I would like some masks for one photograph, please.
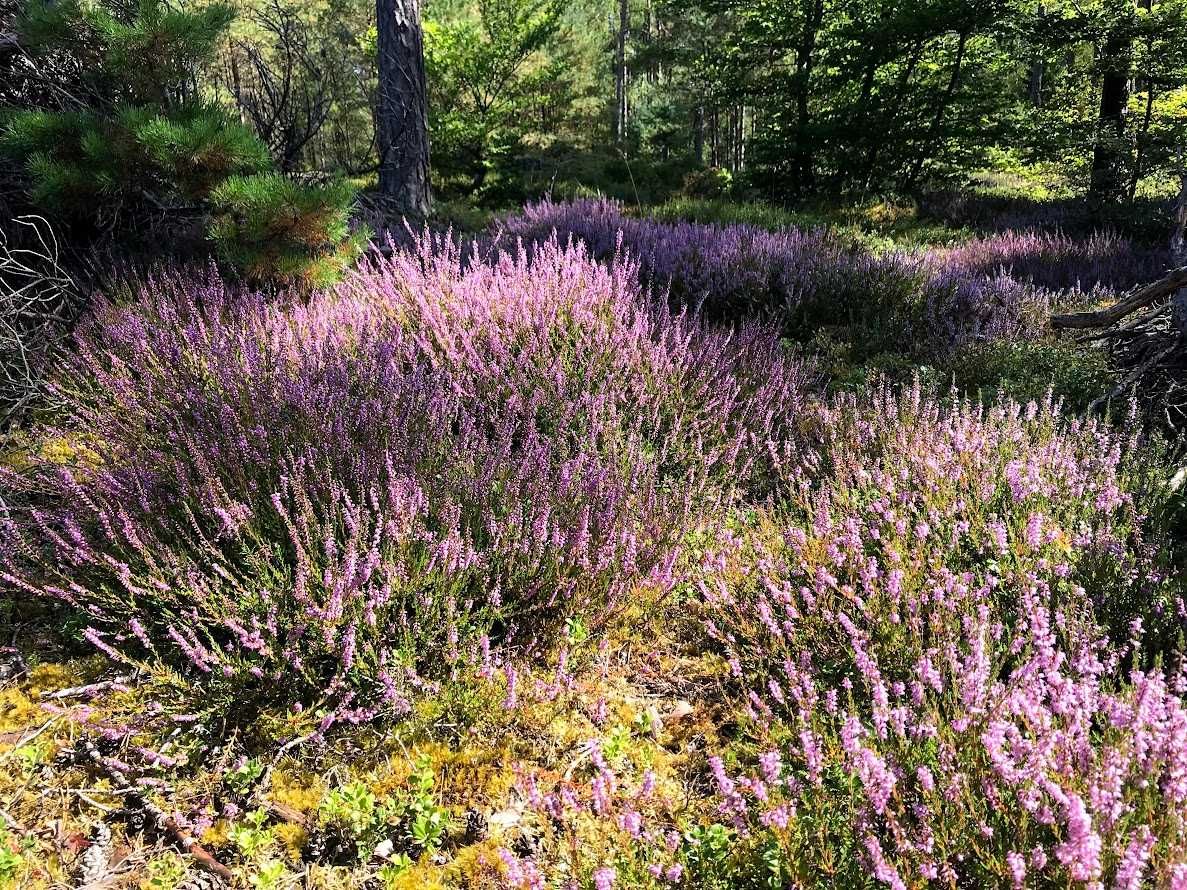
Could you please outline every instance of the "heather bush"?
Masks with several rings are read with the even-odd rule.
[[[89,443],[88,460],[70,468],[41,464],[3,476],[3,580],[30,595],[60,599],[85,616],[87,639],[118,659],[153,655],[182,664],[214,685],[231,683],[242,701],[262,694],[297,698],[323,690],[345,720],[403,707],[409,689],[496,644],[529,648],[572,615],[596,628],[634,591],[664,592],[671,584],[684,537],[710,508],[771,480],[767,443],[792,436],[807,374],[764,328],[711,332],[689,313],[674,314],[641,294],[633,267],[594,263],[583,249],[552,246],[466,266],[454,244],[424,240],[418,252],[370,261],[337,288],[301,301],[238,291],[212,275],[203,282],[158,276],[129,305],[104,307],[83,327],[57,387],[66,404],[62,430]]]
[[[921,288],[922,296],[917,327],[923,354],[943,357],[970,344],[1000,342],[1024,342],[1040,338],[1045,331],[1049,315],[1058,302],[1056,295],[1014,278],[1004,272],[983,276],[945,267],[936,271]]]
[[[943,357],[973,342],[1039,338],[1054,307],[1109,296],[1110,292],[1158,277],[1166,267],[1165,251],[1140,249],[1121,237],[1100,233],[1078,241],[1058,234],[1012,233],[972,240],[964,245],[931,253],[873,252],[859,240],[831,230],[787,227],[774,231],[746,224],[719,225],[631,218],[612,202],[588,200],[565,204],[539,203],[503,221],[498,234],[508,244],[520,239],[530,244],[556,235],[584,242],[595,256],[608,259],[623,253],[638,261],[644,278],[658,287],[667,287],[677,303],[699,305],[711,319],[732,319],[761,314],[778,320],[787,335],[803,342],[822,328],[844,327],[865,356],[888,350],[913,351],[917,358]]]
[[[1109,231],[1094,231],[1081,238],[1073,238],[1060,232],[1008,231],[999,234],[972,239],[943,253],[942,262],[951,269],[965,276],[991,276],[1003,272],[1015,279],[1049,290],[1069,290],[1088,293],[1099,290],[1123,290],[1161,278],[1171,265],[1170,251],[1161,246],[1154,248],[1135,245],[1131,240]]]
[[[1162,661],[1163,642],[1185,616],[1181,589],[1163,574],[1147,516],[1161,496],[1145,494],[1157,465],[1125,437],[1093,422],[1064,420],[1053,403],[942,404],[915,387],[897,395],[883,390],[867,406],[843,397],[829,407],[820,451],[787,471],[788,499],[769,524],[726,547],[716,567],[721,580],[704,584],[705,625],[729,659],[747,704],[750,744],[712,762],[721,822],[748,838],[748,848],[775,849],[782,880],[815,886],[877,882],[900,888],[935,881],[956,885],[1178,886],[1187,876],[1187,844],[1181,816],[1187,803],[1187,680],[1177,656]]]
[[[823,229],[769,231],[740,224],[720,226],[677,222],[665,223],[627,217],[612,202],[588,200],[565,204],[539,203],[503,221],[499,237],[513,244],[516,238],[532,244],[556,236],[580,240],[598,257],[611,258],[623,252],[637,262],[645,279],[658,287],[667,287],[677,302],[699,306],[710,319],[735,319],[751,315],[775,316],[791,335],[802,338],[823,325],[844,325],[861,328],[873,342],[899,341],[910,334],[912,305],[917,303],[923,273],[919,262],[906,257],[876,257],[854,242]]]

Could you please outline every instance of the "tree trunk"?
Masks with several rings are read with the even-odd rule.
[[[1031,105],[1036,108],[1043,108],[1043,84],[1046,65],[1041,53],[1032,59],[1029,67],[1027,95]],[[1046,6],[1040,2],[1038,9],[1038,16],[1041,26],[1046,16]]]
[[[863,189],[867,192],[871,190],[881,150],[887,143],[887,137],[894,133],[903,105],[903,101],[908,86],[921,57],[924,46],[923,39],[917,39],[912,47],[908,60],[898,77],[892,101],[883,106],[886,110],[882,115],[882,120],[873,122],[883,139],[872,135],[864,166]]]
[[[1171,240],[1172,265],[1176,268],[1187,266],[1187,166],[1180,150],[1180,187],[1175,226]],[[1171,298],[1172,322],[1179,333],[1180,337],[1187,338],[1187,287],[1182,287]]]
[[[615,130],[614,134],[616,142],[621,146],[625,146],[628,126],[628,77],[626,63],[626,47],[630,15],[629,0],[619,0],[619,19],[616,37],[615,71],[616,93]]]
[[[1123,24],[1114,27],[1107,38],[1102,58],[1103,66],[1099,111],[1091,171],[1090,190],[1091,201],[1098,211],[1108,204],[1115,204],[1121,196],[1123,185],[1123,145],[1132,48],[1127,26]]]
[[[694,119],[693,123],[694,131],[694,154],[698,168],[704,166],[705,152],[705,119],[703,107],[699,106],[694,110]]]
[[[423,219],[430,211],[429,147],[425,69],[419,0],[376,0],[378,43],[378,89],[376,119],[379,153],[379,190],[390,211],[415,219]]]
[[[710,144],[711,166],[716,168],[721,165],[719,142],[719,120],[718,111],[715,107],[711,112],[710,121]]]
[[[1141,126],[1135,138],[1135,152],[1133,160],[1133,165],[1127,190],[1127,198],[1131,202],[1135,199],[1137,188],[1144,173],[1143,169],[1156,92],[1154,83],[1150,82],[1146,84],[1147,92],[1145,107]]]
[[[804,22],[796,51],[794,100],[796,111],[797,131],[794,162],[797,175],[795,190],[800,197],[812,190],[815,161],[814,141],[808,134],[811,119],[809,102],[816,47],[824,12],[823,0],[803,0]]]

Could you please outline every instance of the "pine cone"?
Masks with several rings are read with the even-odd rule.
[[[331,826],[326,828],[313,828],[309,830],[303,853],[303,859],[307,862],[335,865],[343,865],[353,863],[358,858],[358,848],[353,840],[343,837],[341,833]]]
[[[485,815],[476,810],[471,809],[466,811],[464,819],[464,828],[461,838],[461,844],[468,845],[478,843],[487,837],[489,829],[488,821]]]
[[[110,828],[104,823],[100,821],[92,831],[89,846],[84,850],[79,859],[79,884],[83,886],[102,881],[108,875],[112,846],[112,837]]]
[[[175,890],[226,890],[228,884],[219,876],[205,871],[195,870],[188,873],[184,879],[176,886]]]
[[[13,680],[27,672],[27,666],[19,651],[11,648],[1,648],[0,653],[0,684]]]

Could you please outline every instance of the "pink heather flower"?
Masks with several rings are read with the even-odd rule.
[[[524,880],[524,876],[519,859],[513,852],[505,848],[500,847],[497,852],[504,865],[508,884],[513,887],[518,887],[522,886]]]
[[[634,838],[638,838],[641,834],[642,828],[642,815],[637,811],[633,810],[629,810],[620,816],[620,827]]]
[[[510,664],[505,665],[506,687],[506,695],[503,704],[503,708],[508,711],[516,709],[517,703],[517,670]]]
[[[665,873],[666,880],[671,883],[678,883],[683,875],[683,866],[679,862],[668,867]]]
[[[88,627],[84,632],[83,637],[114,661],[124,661],[123,656],[102,639],[99,631],[92,627]]]
[[[610,890],[614,885],[617,876],[616,869],[607,866],[598,869],[593,874],[594,887],[598,890]]]
[[[604,773],[600,772],[592,778],[591,784],[592,806],[594,813],[600,815],[609,811],[611,805],[610,788]]]
[[[735,787],[734,783],[728,776],[725,771],[722,759],[718,756],[711,756],[708,762],[716,782],[719,793],[724,797],[729,797],[735,793]]]
[[[993,541],[995,548],[1000,552],[1005,553],[1008,549],[1007,529],[1000,521],[995,520],[989,524],[988,529]]]
[[[1015,890],[1021,890],[1026,876],[1026,865],[1025,860],[1021,853],[1014,851],[1010,851],[1006,856],[1006,860],[1007,864]]]
[[[649,797],[654,792],[656,781],[654,770],[648,769],[643,772],[642,781],[637,796],[641,799]]]
[[[1033,550],[1037,550],[1041,546],[1043,537],[1043,526],[1044,518],[1042,513],[1038,512],[1034,512],[1029,515],[1024,535],[1024,539],[1028,547]]]
[[[893,865],[887,861],[877,838],[869,834],[865,839],[865,847],[870,859],[873,873],[876,879],[889,886],[894,890],[907,890],[906,885]]]
[[[815,733],[808,729],[800,731],[800,740],[807,770],[812,783],[819,786],[822,780],[823,764],[823,755],[820,749],[819,741]]]
[[[1187,890],[1187,863],[1180,863],[1171,866],[1170,873],[1170,890]]]
[[[1047,854],[1040,844],[1032,849],[1029,859],[1031,869],[1037,872],[1044,869],[1048,860]]]
[[[1093,829],[1091,817],[1086,808],[1082,799],[1076,794],[1068,794],[1065,806],[1065,815],[1067,822],[1067,840],[1056,848],[1056,856],[1067,869],[1069,874],[1074,880],[1083,881],[1095,880],[1100,877],[1102,843],[1100,838]]]
[[[778,750],[773,750],[759,755],[759,763],[764,777],[768,784],[773,785],[778,784],[781,774],[781,756]]]
[[[1140,890],[1143,884],[1143,874],[1156,842],[1155,837],[1147,825],[1141,825],[1135,832],[1126,849],[1117,868],[1114,887],[1118,890]]]
[[[762,824],[769,828],[785,829],[789,824],[793,814],[793,811],[790,805],[786,804],[767,810],[761,813],[759,819]]]

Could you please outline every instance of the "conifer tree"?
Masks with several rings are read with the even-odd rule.
[[[341,268],[344,255],[357,255],[361,239],[351,236],[345,224],[354,193],[342,187],[308,188],[293,182],[278,188],[266,144],[224,108],[200,97],[197,81],[233,18],[232,8],[219,2],[177,10],[162,0],[139,0],[132,6],[112,0],[30,0],[17,24],[20,45],[31,54],[71,53],[78,57],[84,76],[70,107],[20,109],[6,114],[0,136],[0,150],[23,165],[32,202],[62,220],[79,225],[127,223],[143,212],[209,215],[212,209],[220,211],[210,234],[221,254],[255,279],[325,281],[327,268]],[[250,224],[256,237],[232,252],[222,241],[241,234],[234,208],[250,207]],[[213,208],[212,199],[222,186],[233,179],[235,200]],[[287,237],[294,228],[306,233],[300,240]],[[244,255],[250,246],[262,251],[259,256]]]

